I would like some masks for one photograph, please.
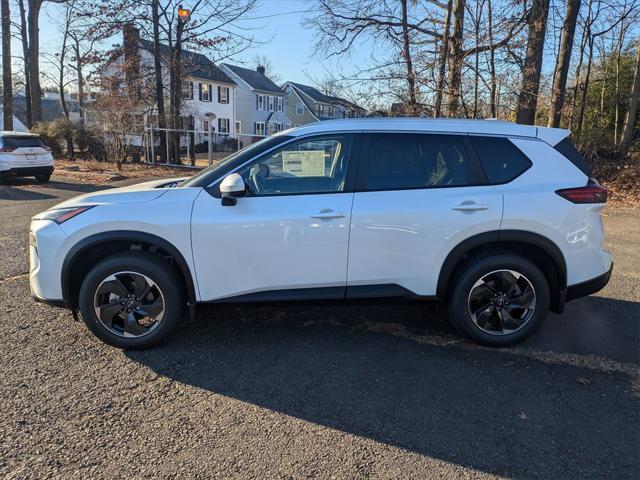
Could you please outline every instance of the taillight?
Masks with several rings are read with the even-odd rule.
[[[573,203],[579,204],[602,203],[606,203],[608,191],[605,187],[601,186],[596,180],[591,178],[588,182],[586,186],[582,187],[561,189],[556,191],[557,194]]]
[[[16,150],[16,147],[2,147],[4,148],[0,148],[0,152],[5,153],[12,152]]]
[[[50,152],[52,150],[51,147],[44,145],[42,145],[41,148],[43,148],[45,150]]]

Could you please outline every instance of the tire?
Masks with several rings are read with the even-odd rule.
[[[498,347],[514,345],[524,340],[534,333],[543,323],[548,311],[550,302],[550,294],[548,282],[542,271],[534,264],[525,258],[514,253],[500,251],[473,257],[464,264],[455,277],[450,292],[448,304],[448,312],[450,320],[461,335],[468,337],[480,344],[493,347]],[[518,308],[525,305],[531,308]]]
[[[45,183],[49,182],[51,175],[51,173],[46,174],[36,175],[35,178],[38,183]]]
[[[126,252],[109,257],[99,263],[89,271],[82,283],[79,294],[79,306],[84,322],[92,333],[107,344],[124,349],[141,349],[156,345],[166,338],[177,326],[185,312],[185,290],[177,269],[168,262],[154,255],[144,252]],[[148,286],[148,294],[144,294]]]

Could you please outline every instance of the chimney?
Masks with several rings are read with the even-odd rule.
[[[124,72],[129,94],[137,98],[140,94],[140,56],[139,52],[140,34],[139,30],[132,24],[126,24],[123,29]]]
[[[259,65],[256,67],[256,71],[262,75],[265,75],[265,67],[261,65]]]

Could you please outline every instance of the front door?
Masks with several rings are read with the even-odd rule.
[[[203,191],[195,201],[192,216],[192,241],[194,260],[201,301],[208,301],[236,297],[247,300],[291,299],[320,297],[343,298],[346,285],[349,229],[353,194],[350,187],[355,154],[360,135],[338,134],[295,140],[237,170],[247,185],[247,196],[238,198],[235,206],[223,206],[219,197]]]

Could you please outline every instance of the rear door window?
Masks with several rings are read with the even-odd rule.
[[[483,184],[487,183],[480,167],[472,156],[468,153],[464,136],[458,135],[396,133],[382,133],[380,134],[368,134],[368,148],[359,177],[359,189],[368,190],[396,190],[426,188],[457,187]]]
[[[471,135],[470,139],[488,179],[491,184],[502,184],[507,183],[513,180],[530,168],[532,164],[528,157],[513,144],[508,138],[498,137],[487,137]]]

